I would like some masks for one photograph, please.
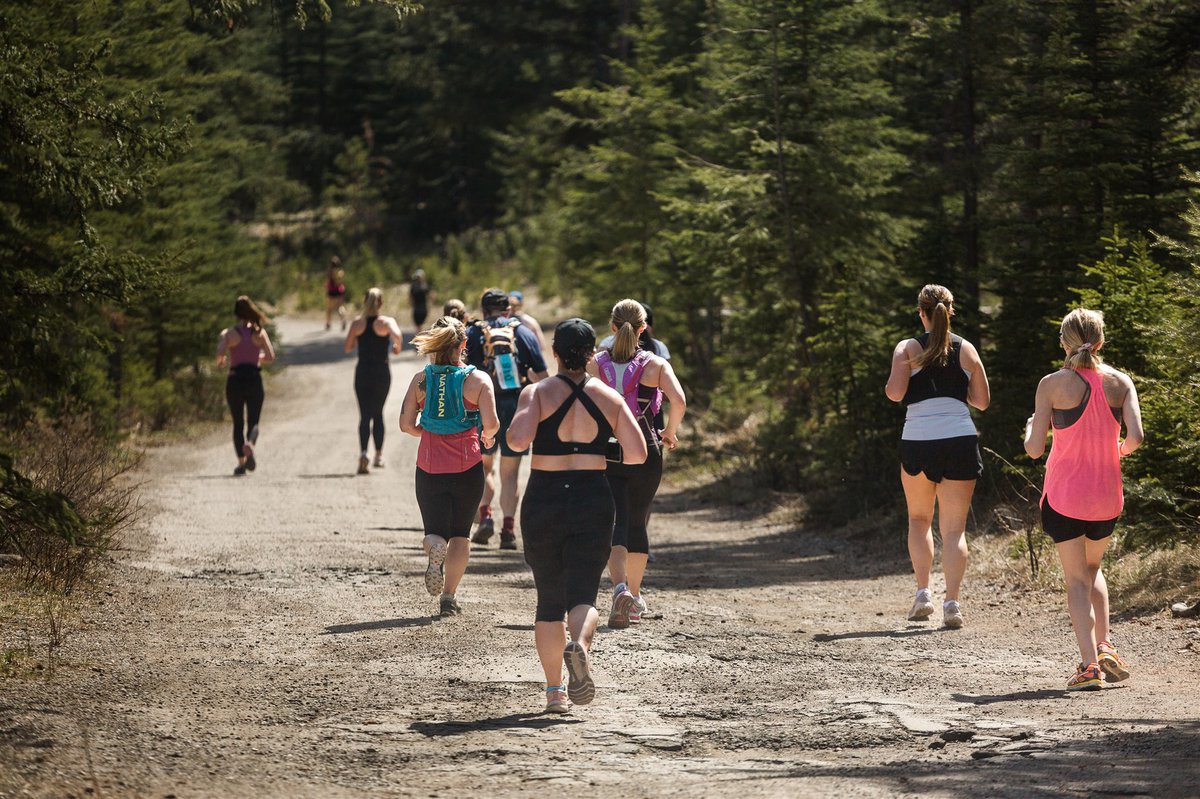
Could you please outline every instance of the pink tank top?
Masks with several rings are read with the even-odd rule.
[[[239,324],[236,330],[239,336],[239,343],[231,349],[229,359],[231,368],[246,365],[258,366],[260,351],[259,346],[253,342],[254,328],[248,324]]]
[[[1123,490],[1119,451],[1120,423],[1114,419],[1103,390],[1102,376],[1097,370],[1081,369],[1076,372],[1085,379],[1091,388],[1089,399],[1081,417],[1069,427],[1054,430],[1051,451],[1047,461],[1043,495],[1053,509],[1064,516],[1085,521],[1103,521],[1119,517],[1123,507]]]
[[[483,460],[477,428],[472,428],[461,432],[443,435],[423,430],[418,447],[417,460],[417,467],[429,474],[443,474],[460,473],[472,468]],[[464,405],[467,410],[478,410],[476,406],[464,398]]]

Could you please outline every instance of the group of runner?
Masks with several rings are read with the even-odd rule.
[[[1128,678],[1129,670],[1110,635],[1108,591],[1100,563],[1124,504],[1120,460],[1138,448],[1144,437],[1136,388],[1129,376],[1103,363],[1100,352],[1105,343],[1103,315],[1083,308],[1072,310],[1061,322],[1059,341],[1065,355],[1063,367],[1042,379],[1037,387],[1034,412],[1025,425],[1025,450],[1034,460],[1045,454],[1047,434],[1054,430],[1040,503],[1041,528],[1054,541],[1066,579],[1068,605],[1081,659],[1066,687],[1070,691],[1100,689],[1102,680],[1116,682]],[[953,629],[964,626],[960,591],[969,555],[964,532],[976,480],[984,473],[977,434],[968,406],[985,411],[991,399],[984,365],[975,346],[951,332],[954,296],[944,286],[930,284],[920,289],[916,311],[925,333],[899,342],[894,349],[886,395],[907,407],[900,449],[900,474],[908,509],[908,544],[917,590],[908,618],[914,621],[928,620],[934,612],[931,578],[934,550],[932,523],[936,507],[941,537],[945,590],[942,606],[944,626]]]
[[[653,337],[650,306],[626,298],[612,308],[609,335],[598,344],[588,321],[572,317],[556,326],[550,348],[558,370],[550,380],[541,326],[522,310],[523,295],[492,288],[483,292],[476,321],[459,299],[446,302],[443,315],[412,340],[417,352],[430,360],[407,387],[400,419],[401,431],[419,437],[415,488],[424,526],[425,585],[443,617],[460,614],[457,592],[468,565],[471,543],[486,547],[496,530],[492,514],[495,456],[499,451],[500,548],[517,550],[517,506],[525,559],[533,572],[537,593],[535,643],[546,677],[546,710],[557,713],[593,700],[588,654],[599,617],[595,601],[606,566],[613,584],[608,625],[618,630],[642,619],[648,610],[641,587],[649,556],[647,526],[663,468],[663,449],[674,449],[687,403],[664,344]],[[1144,439],[1136,390],[1129,376],[1103,363],[1104,327],[1100,313],[1076,308],[1061,323],[1064,367],[1041,380],[1025,433],[1025,449],[1033,459],[1044,455],[1049,429],[1055,430],[1040,505],[1042,529],[1053,539],[1061,560],[1081,660],[1066,690],[1089,690],[1130,675],[1110,635],[1108,596],[1100,562],[1124,503],[1119,458],[1135,451]],[[908,547],[917,589],[908,619],[921,622],[932,618],[933,518],[937,511],[945,584],[941,618],[948,629],[965,625],[960,592],[968,558],[965,529],[974,486],[984,470],[969,406],[984,412],[991,401],[986,371],[976,347],[951,332],[954,296],[942,285],[921,288],[916,311],[925,333],[896,344],[885,394],[907,408],[900,448],[900,475],[908,509]],[[263,395],[259,367],[275,359],[264,316],[246,296],[234,306],[238,322],[221,333],[217,366],[230,365],[227,387],[240,475],[252,470]],[[390,385],[386,353],[400,351],[403,339],[395,319],[381,315],[382,293],[372,288],[346,336],[345,350],[359,349],[355,385],[360,407],[360,474],[368,470],[368,441],[375,437],[375,467],[383,466],[383,401]],[[517,488],[522,457],[533,452],[524,503]]]

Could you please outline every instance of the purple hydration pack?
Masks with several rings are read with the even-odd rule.
[[[602,380],[621,394],[630,409],[636,418],[642,416],[652,418],[659,412],[664,398],[661,389],[655,388],[653,396],[644,407],[639,401],[639,386],[642,375],[652,355],[644,350],[638,350],[625,371],[620,385],[618,385],[616,366],[609,351],[601,351],[594,357]]]

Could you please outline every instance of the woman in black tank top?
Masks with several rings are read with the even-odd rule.
[[[588,376],[585,370],[594,353],[595,333],[586,321],[575,318],[561,323],[555,330],[553,349],[559,368],[555,379],[541,381],[525,388],[507,433],[509,446],[521,451],[532,444],[532,470],[521,508],[521,529],[525,559],[533,571],[537,593],[535,641],[546,679],[547,712],[568,712],[569,700],[577,704],[591,703],[595,690],[587,655],[598,620],[595,599],[610,550],[615,508],[605,476],[605,453],[610,436],[615,436],[623,449],[625,463],[643,463],[647,454],[645,442],[629,408],[615,391]],[[561,681],[564,661],[570,678],[566,685]]]
[[[383,415],[383,408],[390,389],[391,378],[388,356],[389,351],[399,354],[402,344],[402,334],[394,318],[379,314],[383,301],[381,289],[374,287],[368,291],[364,300],[363,314],[355,319],[351,325],[344,344],[344,350],[348,353],[357,346],[358,356],[354,386],[360,412],[359,433],[360,455],[357,474],[367,474],[371,462],[368,458],[368,442],[373,436],[375,447],[374,467],[383,468],[382,451],[385,427]]]

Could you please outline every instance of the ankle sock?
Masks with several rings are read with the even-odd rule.
[[[492,514],[490,506],[480,506],[479,511],[479,520],[483,521],[492,517]]]
[[[513,534],[515,527],[515,517],[511,516],[505,516],[503,519],[501,533]]]

